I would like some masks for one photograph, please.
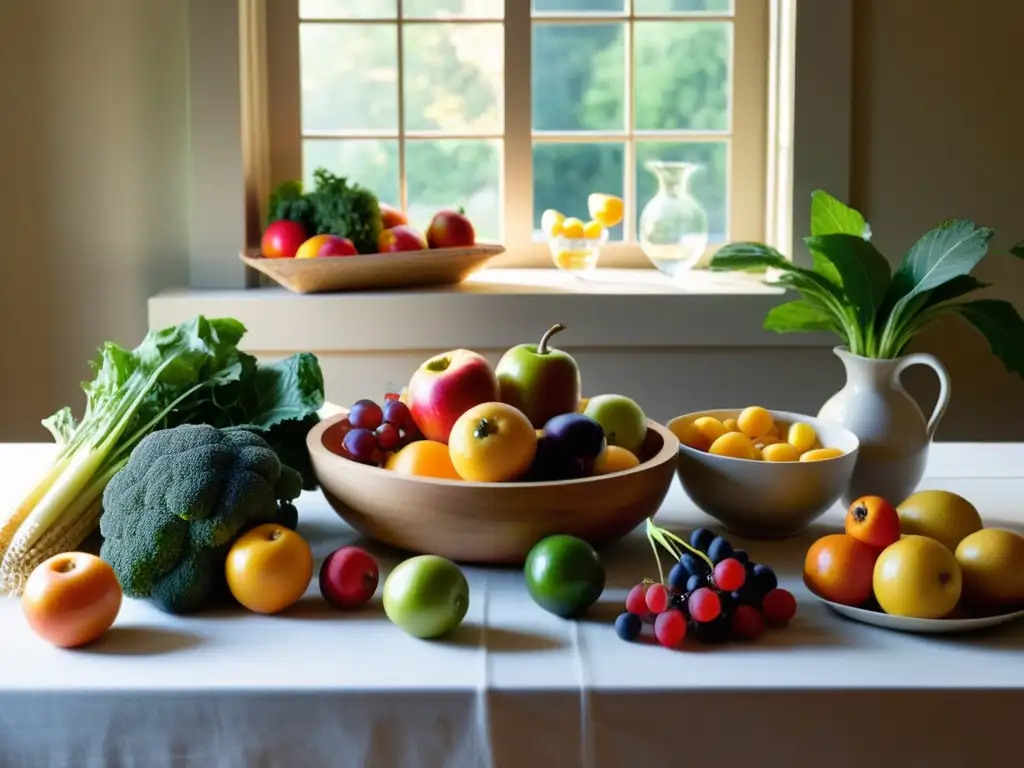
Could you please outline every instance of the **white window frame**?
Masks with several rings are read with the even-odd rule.
[[[504,135],[464,137],[503,140],[499,201],[506,254],[492,262],[493,266],[554,267],[546,245],[532,232],[533,210],[532,152],[534,143],[611,142],[625,144],[623,240],[610,242],[602,249],[601,266],[651,268],[636,242],[637,200],[636,138],[670,142],[727,141],[727,240],[763,240],[768,233],[767,170],[771,17],[775,3],[770,0],[734,0],[734,13],[678,13],[662,15],[636,15],[629,0],[626,12],[593,14],[532,14],[530,0],[505,0],[505,20],[454,17],[445,23],[501,23],[504,28]],[[633,131],[634,101],[636,90],[632,52],[634,21],[684,22],[689,20],[732,23],[732,60],[729,67],[729,125],[722,131]],[[625,131],[598,132],[533,131],[531,123],[531,36],[535,24],[625,23]],[[270,184],[303,176],[301,127],[298,0],[271,0],[266,7],[266,40],[257,44],[266,55],[268,92],[262,106],[269,110]],[[404,170],[404,143],[401,42],[403,25],[437,22],[433,20],[384,18],[328,21],[317,20],[310,23],[389,23],[398,25],[399,125],[396,132],[346,134],[340,138],[390,139],[399,141],[400,206],[406,209],[407,197]],[[396,0],[400,15],[403,0]]]
[[[189,0],[189,153],[190,286],[200,289],[231,289],[253,287],[259,283],[237,258],[238,251],[259,243],[253,238],[274,179],[270,167],[301,167],[301,145],[282,142],[280,133],[271,131],[266,110],[259,111],[268,98],[283,104],[268,74],[276,56],[290,55],[285,50],[263,50],[265,31],[294,0]],[[789,87],[775,89],[768,109],[766,239],[803,264],[810,260],[800,238],[808,231],[809,194],[818,187],[845,198],[850,194],[853,0],[763,0],[774,9],[770,42],[777,54],[768,77],[788,79]],[[294,110],[280,109],[273,121],[300,120],[297,90],[293,88]]]

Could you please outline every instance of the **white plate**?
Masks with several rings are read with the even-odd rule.
[[[999,615],[964,619],[923,619],[890,615],[882,612],[839,604],[822,598],[811,592],[812,596],[824,603],[835,612],[850,619],[871,625],[897,631],[926,634],[936,634],[968,632],[1001,625],[1024,617],[1024,610]]]

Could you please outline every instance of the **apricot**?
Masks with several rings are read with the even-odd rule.
[[[737,418],[737,423],[740,430],[751,438],[758,438],[766,435],[774,424],[774,420],[769,411],[762,407],[758,406],[751,406],[744,409]]]
[[[837,448],[831,447],[823,448],[813,449],[801,454],[800,461],[804,462],[819,461],[837,458],[843,455],[843,451]]]
[[[762,455],[764,460],[770,462],[796,462],[800,460],[800,455],[794,447],[788,443],[782,442],[778,442],[765,446],[762,450]]]
[[[691,422],[684,425],[673,425],[672,430],[676,437],[679,439],[680,443],[696,450],[707,451],[711,444],[707,436],[701,429]]]
[[[878,496],[865,496],[857,499],[850,505],[845,520],[845,529],[846,533],[863,542],[878,549],[882,549],[899,540],[901,534],[899,513],[889,502]]]
[[[806,553],[804,567],[804,579],[809,589],[824,599],[844,605],[857,606],[863,605],[873,594],[874,565],[881,551],[847,534],[827,534],[813,543]]]
[[[787,441],[796,448],[799,453],[803,453],[813,448],[817,440],[815,429],[808,424],[801,422],[794,422],[789,428],[787,435]]]
[[[727,432],[722,422],[713,417],[701,417],[692,422],[700,431],[704,433],[710,444]]]
[[[726,432],[735,432],[740,431],[737,420],[734,418],[726,418],[722,423],[725,428]]]
[[[757,456],[753,443],[749,437],[741,432],[732,432],[723,434],[712,443],[709,449],[711,454],[741,459],[756,460]]]

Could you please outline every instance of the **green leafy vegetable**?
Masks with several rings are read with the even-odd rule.
[[[359,253],[376,253],[379,248],[379,240],[382,229],[382,217],[378,199],[371,191],[323,168],[314,170],[314,190],[305,191],[300,181],[288,181],[278,186],[271,194],[269,208],[268,223],[283,219],[293,220],[301,224],[309,235],[328,234],[349,238]]]
[[[305,455],[305,439],[286,425],[309,422],[323,403],[323,382],[315,356],[303,354],[266,366],[237,348],[246,330],[240,322],[231,318],[210,319],[200,316],[180,325],[150,332],[135,350],[127,350],[110,341],[103,345],[92,367],[95,379],[83,385],[86,396],[85,412],[78,423],[66,407],[42,422],[54,435],[60,449],[42,480],[16,508],[0,520],[0,592],[19,594],[29,573],[48,556],[78,545],[94,529],[100,513],[100,500],[107,483],[126,463],[133,448],[151,432],[187,423],[203,423],[218,426],[250,424],[273,445],[280,440],[282,453],[298,459]]]
[[[963,297],[990,286],[969,274],[987,254],[993,230],[970,221],[952,219],[940,223],[915,243],[892,273],[889,260],[870,242],[871,228],[860,213],[819,189],[812,195],[811,236],[804,240],[813,256],[813,269],[799,268],[775,249],[760,243],[740,242],[725,245],[711,258],[711,270],[767,271],[765,282],[796,290],[803,298],[774,307],[765,318],[764,328],[781,333],[829,330],[839,336],[853,354],[888,360],[902,355],[914,336],[937,319],[952,315],[962,317],[987,338],[992,351],[1006,367],[1024,377],[1024,322],[1011,303],[993,298],[962,302]],[[1010,248],[1011,255],[1024,260],[1024,240]]]

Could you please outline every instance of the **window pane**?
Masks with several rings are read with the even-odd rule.
[[[621,13],[625,11],[625,0],[533,0],[532,8],[534,12],[543,13],[563,13],[567,14],[580,13]]]
[[[455,18],[462,17],[480,19],[492,18],[499,19],[504,18],[504,8],[505,0],[405,0],[403,4],[403,13],[406,18]]]
[[[320,167],[358,183],[374,192],[380,201],[399,206],[399,192],[398,151],[397,140],[334,140],[308,139],[303,142],[304,183],[311,186],[313,171]]]
[[[733,25],[728,22],[682,22],[637,22],[635,31],[636,83],[636,128],[642,130],[681,130],[690,129],[723,130],[729,127],[728,76]]]
[[[624,23],[604,23],[600,24],[534,24],[532,47],[532,105],[534,130],[577,131],[583,130],[624,131],[625,72]]]
[[[573,216],[585,221],[589,218],[587,197],[594,192],[623,196],[624,145],[620,143],[535,143],[533,148],[534,204],[533,226],[535,239],[542,239],[540,220],[544,210],[551,208],[561,211],[566,217]],[[622,239],[622,224],[609,230],[610,239]]]
[[[502,130],[503,82],[503,27],[501,23],[464,24],[422,23],[406,25],[404,29],[404,89],[406,130],[442,131],[448,133],[481,133],[500,134]]]
[[[395,24],[300,24],[300,63],[302,96],[302,130],[306,132],[397,130],[397,30]]]
[[[499,188],[501,157],[500,142],[495,140],[413,140],[406,143],[406,165],[410,223],[424,232],[435,212],[444,208],[454,209],[463,208],[473,223],[478,237],[485,240],[498,240],[500,236],[500,203]]]
[[[727,238],[728,185],[727,180],[728,145],[726,141],[677,143],[661,142],[640,142],[637,146],[637,168],[638,214],[657,192],[656,176],[646,168],[646,163],[651,160],[692,162],[701,166],[691,178],[690,192],[707,213],[709,229],[709,243],[724,242]]]
[[[648,14],[652,15],[685,12],[733,13],[733,0],[633,0],[636,15]]]
[[[395,18],[397,14],[397,5],[396,0],[299,0],[299,18],[310,19],[382,18]]]

